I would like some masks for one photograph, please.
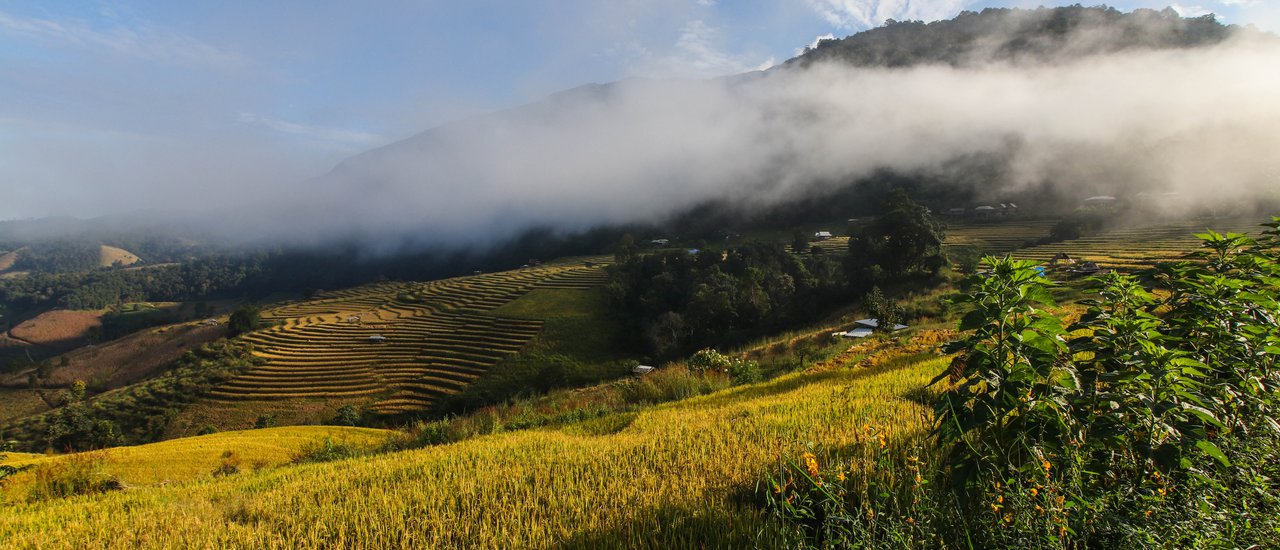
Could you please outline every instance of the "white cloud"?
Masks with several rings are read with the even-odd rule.
[[[97,29],[80,20],[62,21],[21,16],[0,12],[0,33],[32,40],[55,43],[80,48],[107,52],[132,58],[183,66],[211,67],[222,70],[234,70],[242,67],[248,62],[243,56],[216,47],[192,37],[166,30],[149,24],[117,25],[107,29]]]
[[[795,55],[799,56],[809,49],[815,49],[822,40],[832,40],[836,38],[833,33],[828,33],[816,37],[808,46],[795,49]]]
[[[700,6],[707,7],[711,7],[717,4],[717,0],[695,0],[695,3]]]
[[[1212,13],[1211,11],[1200,5],[1186,6],[1176,3],[1174,3],[1169,6],[1182,17],[1198,17]]]
[[[829,23],[838,28],[845,29],[863,29],[879,26],[889,19],[933,21],[952,17],[969,4],[971,0],[806,0],[807,4]]]

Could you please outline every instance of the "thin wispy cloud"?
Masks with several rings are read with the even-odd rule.
[[[655,55],[650,50],[633,45],[632,51],[641,53],[642,61],[636,72],[644,76],[687,78],[711,77],[765,69],[776,64],[776,59],[770,56],[763,58],[749,54],[732,53],[719,46],[725,41],[721,31],[701,20],[688,21],[681,29],[678,38],[665,55]]]
[[[43,43],[109,53],[135,59],[181,66],[234,70],[246,65],[249,61],[242,55],[222,49],[190,36],[174,32],[146,23],[116,24],[108,28],[97,28],[82,20],[57,20],[23,16],[0,12],[0,34]]]
[[[851,30],[865,29],[878,26],[890,19],[932,21],[952,17],[971,2],[966,0],[806,0],[807,4],[829,23],[837,28]]]
[[[364,131],[319,126],[287,121],[254,113],[242,112],[237,115],[237,122],[262,126],[278,132],[341,144],[370,147],[385,141],[382,136]]]

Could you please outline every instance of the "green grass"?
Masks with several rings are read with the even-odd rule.
[[[456,412],[503,401],[524,393],[544,391],[558,387],[581,386],[626,375],[632,366],[626,359],[638,355],[625,347],[621,323],[610,316],[605,289],[598,287],[589,289],[537,289],[493,311],[495,315],[520,319],[534,319],[543,321],[542,330],[520,353],[502,360],[460,393],[446,401],[445,410]]]
[[[620,357],[618,346],[622,338],[622,325],[610,315],[605,289],[599,287],[590,289],[536,289],[523,296],[492,311],[494,315],[514,318],[543,320],[543,332],[533,341],[533,346],[546,353],[562,354],[587,363],[615,360]]]

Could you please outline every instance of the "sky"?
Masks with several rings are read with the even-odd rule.
[[[705,78],[766,68],[793,56],[822,36],[841,37],[882,24],[888,19],[930,21],[992,6],[1029,7],[1056,2],[933,0],[523,0],[324,2],[319,1],[119,2],[0,2],[0,220],[55,215],[94,216],[168,204],[190,207],[236,204],[244,195],[321,175],[349,156],[403,139],[440,124],[529,102],[566,88],[633,78]],[[1188,0],[1171,6],[1186,16],[1215,13],[1221,21],[1280,31],[1280,8],[1275,0]],[[1113,3],[1118,9],[1163,8],[1167,3],[1133,0]]]

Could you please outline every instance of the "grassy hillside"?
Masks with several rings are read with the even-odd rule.
[[[763,519],[751,495],[760,476],[776,467],[779,455],[815,448],[820,454],[862,448],[872,430],[905,447],[923,431],[929,411],[914,398],[929,378],[946,363],[935,355],[866,355],[854,351],[836,361],[761,384],[739,387],[638,412],[617,414],[561,428],[503,433],[448,445],[348,461],[268,470],[177,487],[156,487],[15,507],[0,520],[0,534],[17,546],[63,547],[71,540],[102,547],[160,547],[193,544],[246,547],[386,547],[525,547],[631,545],[664,547],[768,545],[769,540],[755,540]]]
[[[83,345],[87,343],[91,330],[102,325],[102,311],[93,311],[52,310],[44,313],[15,325],[10,331],[10,336],[26,343],[54,348]]]
[[[101,245],[98,264],[101,267],[127,266],[137,263],[142,260],[138,256],[127,250],[113,246]]]

